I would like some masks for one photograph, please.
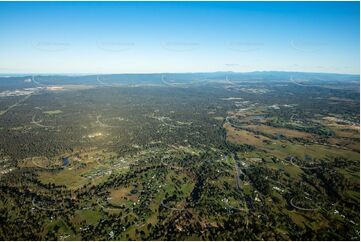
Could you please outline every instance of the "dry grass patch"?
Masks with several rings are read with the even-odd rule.
[[[84,167],[80,168],[75,168],[71,167],[69,168],[65,167],[64,169],[60,171],[55,173],[46,171],[42,172],[39,173],[39,179],[44,183],[53,183],[57,185],[63,185],[71,189],[76,189],[83,185],[84,185],[90,181],[84,177],[81,176],[81,175],[90,171],[93,169],[96,169],[99,165],[95,163],[90,163],[92,164],[88,164]],[[96,183],[104,179],[104,176],[101,176],[93,178],[92,183]]]
[[[116,190],[111,190],[110,195],[110,196],[114,201],[117,200],[122,199],[127,196],[130,192],[131,191],[131,187],[121,187],[123,188],[114,189]]]
[[[260,146],[264,145],[264,140],[269,140],[270,142],[270,139],[261,135],[255,135],[254,133],[243,130],[241,130],[234,128],[228,124],[223,125],[227,131],[227,140],[234,143],[247,144],[256,146]]]
[[[245,126],[245,128],[249,128],[253,130],[258,131],[269,134],[274,135],[281,134],[287,137],[295,138],[299,138],[312,139],[313,137],[313,135],[305,132],[295,130],[284,128],[277,128],[269,126],[263,125],[247,125],[249,126]]]
[[[323,120],[323,124],[327,126],[334,131],[337,137],[350,138],[359,138],[360,136],[360,128],[358,125],[346,124],[342,123],[338,118],[332,117],[324,117]]]
[[[47,158],[48,157],[40,156],[38,157],[33,157],[24,159],[23,161],[19,163],[19,167],[25,167],[34,168],[38,167],[46,169],[56,168],[57,167],[61,167],[62,165],[62,161],[59,159],[52,160]]]

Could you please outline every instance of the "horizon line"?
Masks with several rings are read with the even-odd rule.
[[[301,71],[267,70],[256,70],[254,71],[243,71],[245,72],[239,71],[197,71],[193,72],[189,71],[181,72],[107,72],[103,73],[99,72],[88,72],[90,73],[84,72],[76,72],[78,73],[70,72],[10,72],[4,73],[0,72],[0,75],[56,75],[69,75],[76,76],[97,75],[130,75],[145,74],[143,75],[150,74],[193,74],[216,73],[226,73],[243,74],[261,72],[268,72],[291,73],[297,73],[320,74],[324,74],[343,75],[347,75],[360,76],[360,73],[351,73],[329,72],[325,72],[305,71]]]

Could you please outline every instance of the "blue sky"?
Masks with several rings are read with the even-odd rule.
[[[266,70],[353,73],[359,74],[360,58],[360,49],[359,2],[76,2],[0,2],[0,73],[138,73],[161,72],[243,71],[262,71]]]

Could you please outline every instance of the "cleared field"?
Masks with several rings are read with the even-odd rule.
[[[279,135],[279,134],[283,135],[287,137],[295,138],[299,138],[312,139],[314,136],[312,134],[295,130],[284,128],[277,128],[269,126],[263,125],[248,125],[244,127],[247,128],[249,128],[253,130],[262,132],[268,134],[275,135]]]
[[[335,132],[336,137],[345,138],[350,138],[359,139],[360,137],[360,127],[356,125],[348,124],[343,123],[342,119],[341,121],[334,117],[326,117],[324,118],[323,119],[323,124],[327,126]]]
[[[59,114],[64,112],[61,110],[51,110],[49,111],[45,111],[42,113],[50,115],[54,115]]]
[[[344,147],[351,150],[359,152],[360,150],[360,144],[358,139],[353,139],[351,140],[347,138],[330,138],[326,140],[328,141],[327,142],[333,145]]]
[[[264,141],[268,141],[272,140],[267,137],[260,135],[256,135],[253,133],[248,131],[242,130],[235,128],[228,124],[223,125],[227,131],[227,139],[231,142],[237,143],[246,144],[257,146],[261,146],[264,145]]]
[[[324,145],[316,144],[309,145],[305,145],[294,143],[289,142],[285,140],[274,140],[264,136],[260,135],[247,131],[238,129],[233,127],[228,124],[223,125],[227,131],[227,140],[234,143],[241,144],[247,144],[252,145],[256,147],[261,150],[265,151],[270,154],[282,159],[290,155],[294,156],[302,160],[307,156],[318,159],[331,159],[336,157],[340,157],[353,160],[359,160],[359,153],[354,151]],[[303,132],[300,132],[303,136]]]
[[[74,219],[77,220],[81,221],[85,221],[86,224],[94,225],[95,224],[100,220],[101,216],[101,214],[96,210],[92,210],[88,209],[90,210],[81,210],[76,212],[75,215]]]
[[[88,183],[97,183],[107,178],[111,174],[106,174],[99,176],[94,177],[90,180],[81,175],[86,174],[92,170],[98,169],[99,165],[98,163],[89,163],[85,167],[77,168],[65,168],[58,172],[48,172],[50,171],[39,172],[39,180],[44,183],[53,183],[57,185],[63,185],[70,189],[76,189]]]
[[[128,186],[130,187],[122,187],[115,189],[110,190],[110,194],[109,199],[110,199],[108,202],[115,205],[123,205],[126,201],[127,200],[133,201],[133,202],[137,201],[138,197],[136,196],[131,194],[132,187]]]
[[[338,148],[315,144],[313,145],[306,145],[286,143],[286,145],[275,144],[267,145],[264,148],[270,153],[282,159],[290,155],[295,156],[302,160],[304,159],[306,155],[313,158],[320,159],[332,159],[336,157],[340,157],[353,160],[359,160],[359,153],[354,151],[346,150]]]
[[[63,164],[62,160],[59,158],[54,158],[50,159],[46,157],[42,156],[37,156],[39,157],[35,157],[27,158],[18,163],[20,167],[26,167],[31,168],[29,167],[48,169],[50,170],[56,168],[61,168]]]

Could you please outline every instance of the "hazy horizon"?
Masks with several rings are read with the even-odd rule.
[[[36,75],[42,76],[45,75],[63,75],[76,76],[99,75],[140,75],[144,74],[145,75],[150,74],[148,75],[157,74],[191,74],[214,73],[229,73],[238,74],[261,73],[296,73],[315,74],[338,75],[343,75],[360,76],[360,73],[347,73],[325,72],[321,72],[299,71],[291,71],[267,70],[243,71],[225,71],[222,70],[218,71],[198,71],[192,72],[188,71],[180,72],[130,72],[115,73],[117,72],[101,73],[96,72],[92,73],[69,73],[65,72],[61,73],[48,73],[44,72],[34,73],[1,73],[0,71],[0,76],[4,76],[6,75],[13,76]]]

